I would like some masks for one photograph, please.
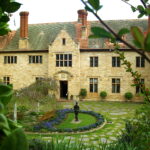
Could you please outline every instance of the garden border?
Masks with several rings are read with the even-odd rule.
[[[94,130],[100,127],[103,127],[106,123],[106,121],[103,116],[103,115],[100,114],[93,111],[89,111],[81,110],[78,112],[90,115],[96,118],[96,122],[91,124],[88,124],[88,125],[76,128],[63,128],[65,129],[56,128],[55,125],[59,124],[65,119],[67,114],[69,113],[73,113],[75,111],[72,109],[61,109],[63,110],[58,110],[57,113],[56,117],[54,119],[50,120],[44,121],[34,126],[33,129],[36,131],[34,132],[33,133],[37,132],[40,133],[48,132],[51,133],[78,133],[96,131]],[[42,129],[46,129],[48,131],[42,131],[44,132],[39,131]]]

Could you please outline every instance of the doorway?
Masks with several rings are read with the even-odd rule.
[[[68,99],[68,81],[60,81],[60,98],[67,99]]]

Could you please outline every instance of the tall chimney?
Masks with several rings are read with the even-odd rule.
[[[78,10],[78,21],[76,25],[76,36],[77,40],[80,44],[80,48],[88,48],[88,37],[90,28],[88,23],[87,20],[87,16],[88,14],[86,10],[80,9],[82,10]]]
[[[20,38],[24,38],[22,39],[27,38],[28,38],[28,18],[29,12],[23,11],[24,12],[20,12]]]
[[[84,26],[88,25],[87,24],[87,16],[88,14],[86,10],[82,9],[83,10],[78,10],[78,22],[82,24]]]
[[[28,49],[29,48],[28,35],[28,18],[29,12],[23,11],[24,12],[20,12],[20,36],[19,45],[19,49]]]

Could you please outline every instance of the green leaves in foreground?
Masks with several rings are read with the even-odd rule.
[[[93,9],[97,11],[102,8],[102,5],[100,5],[100,1],[98,0],[88,0],[88,2],[93,8]]]
[[[130,32],[129,29],[125,28],[123,28],[119,30],[118,35],[121,39],[123,35],[129,33]]]
[[[0,84],[0,101],[4,106],[8,104],[11,99],[13,93],[12,89],[12,85],[8,85]]]
[[[139,27],[135,26],[131,27],[131,33],[133,37],[134,40],[133,41],[136,47],[137,46],[139,48],[140,48],[146,51],[150,51],[150,33],[148,32],[146,36],[144,34]]]
[[[6,35],[10,30],[8,27],[8,22],[10,19],[10,13],[14,13],[15,12],[20,8],[21,4],[17,2],[15,2],[12,0],[0,0],[0,36]]]
[[[6,137],[0,148],[0,150],[28,150],[28,145],[26,137],[24,134],[22,129],[18,128],[14,130],[10,135]]]
[[[92,27],[91,30],[93,34],[88,37],[91,38],[112,38],[112,37],[111,33],[110,33],[103,28],[99,27]]]
[[[13,86],[9,85],[0,84],[0,150],[28,150],[28,146],[26,137],[22,129],[20,128],[18,128],[18,126],[15,122],[11,120],[6,117],[4,112],[5,112],[6,107],[5,106],[10,102],[13,92],[12,87]]]

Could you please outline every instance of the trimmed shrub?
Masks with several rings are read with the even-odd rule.
[[[127,100],[131,100],[133,98],[133,94],[130,92],[126,92],[124,96]]]
[[[102,99],[106,98],[107,94],[107,92],[105,91],[101,91],[100,94],[100,96]]]
[[[83,88],[80,90],[79,96],[83,99],[87,96],[87,90]]]

